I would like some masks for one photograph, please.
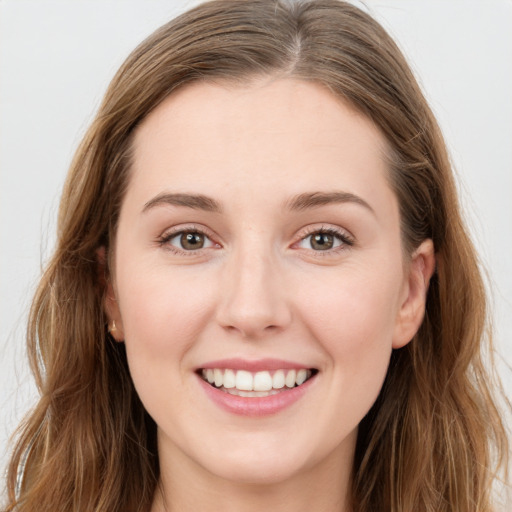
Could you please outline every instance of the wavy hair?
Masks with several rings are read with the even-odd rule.
[[[97,249],[104,246],[108,253],[115,235],[119,212],[130,174],[132,136],[139,123],[173,91],[195,81],[244,82],[260,76],[289,77],[319,83],[373,121],[388,140],[389,181],[399,201],[404,252],[409,254],[426,238],[434,240],[437,267],[428,292],[425,319],[412,342],[393,353],[385,383],[375,404],[360,424],[352,477],[352,499],[354,512],[488,512],[493,510],[491,488],[499,467],[506,468],[508,448],[505,428],[493,395],[494,381],[484,360],[493,352],[487,319],[485,291],[476,255],[461,217],[451,165],[441,131],[403,55],[383,28],[369,15],[348,3],[332,0],[287,2],[283,0],[214,0],[194,8],[160,28],[134,50],[112,80],[96,116],[74,156],[59,209],[57,248],[43,275],[31,308],[27,337],[29,358],[40,394],[39,402],[21,427],[9,468],[6,511],[147,512],[159,479],[156,426],[142,406],[130,378],[123,344],[114,343],[108,334],[103,303],[105,278],[98,270]]]

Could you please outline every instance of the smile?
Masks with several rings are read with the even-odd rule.
[[[271,371],[262,371],[252,372],[245,370],[241,370],[214,368],[202,369],[199,373],[203,380],[216,388],[229,394],[244,397],[264,397],[274,395],[300,386],[317,373],[317,370],[304,368],[296,369],[279,369]]]

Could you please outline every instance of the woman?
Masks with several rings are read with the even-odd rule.
[[[24,428],[10,466],[8,510],[229,510],[422,511],[492,511],[491,486],[495,468],[506,461],[507,441],[481,358],[485,335],[485,295],[474,252],[461,220],[447,152],[437,124],[399,50],[377,23],[352,5],[329,0],[303,3],[223,0],[206,3],[162,27],[135,50],[116,75],[72,165],[61,203],[57,250],[44,275],[32,307],[28,349],[42,398]]]

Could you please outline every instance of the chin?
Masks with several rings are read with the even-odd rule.
[[[203,468],[221,479],[235,483],[251,485],[269,485],[278,484],[289,481],[313,468],[326,456],[325,447],[312,444],[308,446],[300,436],[296,439],[289,435],[287,437],[277,436],[270,439],[260,436],[253,436],[249,439],[239,439],[226,445],[224,449],[216,450],[208,458],[202,457]]]
[[[223,480],[238,484],[242,484],[258,486],[268,486],[276,484],[280,484],[291,479],[302,471],[304,467],[298,466],[291,461],[279,461],[273,459],[266,461],[246,461],[242,460],[238,461],[233,461],[229,466],[223,463],[222,467],[216,465],[207,469]]]

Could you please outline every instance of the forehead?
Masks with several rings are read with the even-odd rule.
[[[192,189],[219,196],[246,200],[266,198],[285,201],[286,197],[312,189],[318,190],[343,189],[378,203],[393,200],[387,181],[386,142],[379,130],[372,122],[318,84],[289,79],[255,81],[244,86],[195,82],[172,94],[149,115],[138,128],[134,141],[133,173],[128,193],[136,191],[141,201],[166,189],[188,192]]]

